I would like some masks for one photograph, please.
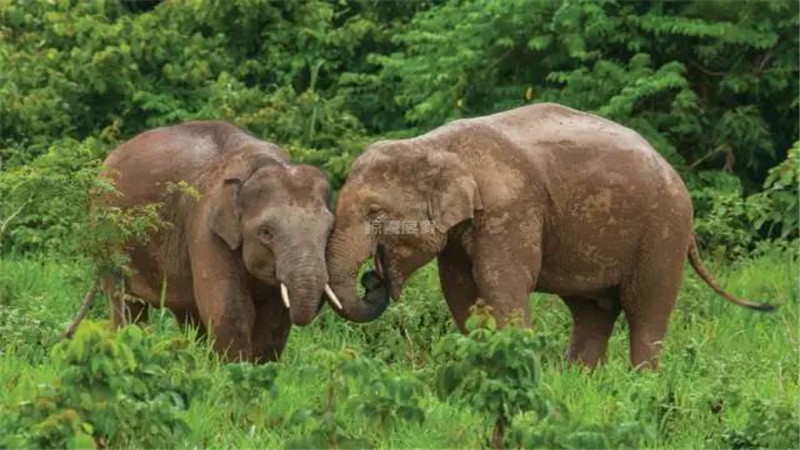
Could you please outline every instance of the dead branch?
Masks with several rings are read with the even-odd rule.
[[[95,299],[99,285],[98,281],[95,281],[93,285],[86,294],[77,314],[75,318],[65,331],[61,338],[62,340],[71,338],[74,334],[81,321],[86,317]]]

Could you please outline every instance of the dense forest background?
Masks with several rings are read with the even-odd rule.
[[[468,1],[274,1],[252,0],[137,1],[0,1],[0,251],[18,253],[65,250],[74,231],[85,227],[85,201],[99,160],[117,144],[149,128],[194,119],[226,119],[288,148],[296,160],[323,166],[337,188],[344,181],[351,160],[376,138],[414,136],[456,118],[487,114],[534,102],[553,101],[601,115],[638,130],[680,171],[694,193],[701,243],[727,256],[745,254],[758,239],[797,236],[797,150],[787,153],[798,138],[798,3],[794,1],[746,2],[714,1],[661,2],[623,2],[502,0]]]

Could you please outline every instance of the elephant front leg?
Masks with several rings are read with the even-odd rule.
[[[234,361],[238,360],[249,361],[253,359],[251,338],[255,320],[255,307],[251,297],[239,280],[232,278],[216,279],[210,283],[195,282],[195,295],[201,320],[205,327],[211,334],[215,351],[222,355],[228,360]]]
[[[194,297],[201,322],[212,337],[215,350],[229,360],[253,360],[251,338],[255,321],[255,307],[248,283],[247,275],[241,263],[225,248],[221,244],[211,241],[199,241],[191,249]]]
[[[254,360],[259,363],[264,363],[277,360],[281,355],[287,343],[292,324],[289,311],[284,305],[281,299],[279,290],[275,288],[269,288],[267,294],[259,297],[256,306],[256,319],[252,335],[253,353]]]
[[[529,298],[538,277],[541,265],[540,234],[538,230],[526,229],[525,236],[513,231],[513,226],[510,231],[504,232],[497,230],[490,231],[478,229],[473,238],[472,271],[478,292],[478,297],[491,307],[495,317],[501,325],[518,316],[526,326],[530,324],[530,313]]]

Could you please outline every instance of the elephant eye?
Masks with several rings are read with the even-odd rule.
[[[272,236],[268,229],[266,228],[261,228],[259,231],[259,237],[263,244],[270,244],[272,240]]]
[[[380,205],[376,204],[370,204],[367,208],[367,216],[371,219],[376,219],[380,217],[384,212],[383,208]]]

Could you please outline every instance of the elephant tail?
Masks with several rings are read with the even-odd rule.
[[[732,303],[755,310],[767,312],[775,310],[777,306],[767,303],[760,303],[740,298],[732,294],[725,291],[719,284],[710,271],[706,268],[701,259],[698,250],[694,233],[691,237],[688,253],[688,257],[692,266],[696,272],[715,292],[715,293]]]

